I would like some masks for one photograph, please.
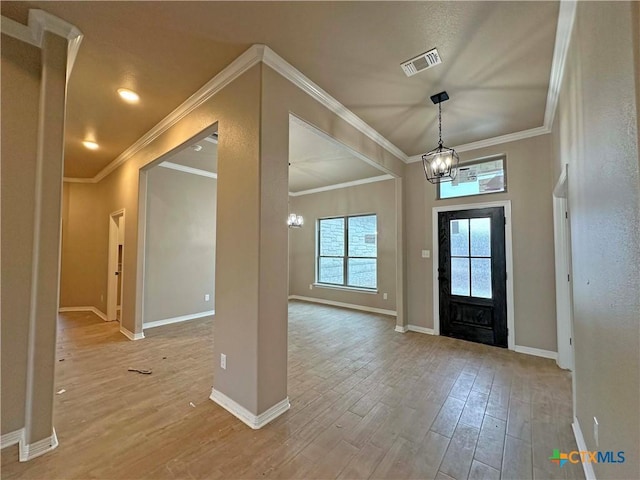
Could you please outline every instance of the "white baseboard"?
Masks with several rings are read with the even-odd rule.
[[[10,446],[23,442],[24,428],[11,432],[4,434],[0,437],[0,450]]]
[[[550,359],[557,360],[557,352],[550,351],[541,349],[523,346],[515,345],[514,350],[515,352],[520,353],[541,357]]]
[[[212,388],[210,399],[225,409],[253,429],[260,429],[289,409],[290,405],[288,397],[279,402],[261,414],[256,416],[250,412],[245,408],[224,394]]]
[[[88,311],[95,314],[103,320],[107,321],[107,315],[95,307],[91,306],[80,306],[78,307],[60,307],[58,311],[62,313],[67,312],[84,312]]]
[[[397,316],[397,312],[395,311],[370,307],[334,301],[310,297],[295,295],[290,295],[288,298],[291,300],[298,300],[307,302],[323,304],[327,305],[340,307],[374,313],[392,316]]]
[[[577,445],[579,451],[587,451],[588,449],[582,433],[580,425],[576,416],[573,420],[572,427]],[[596,480],[595,473],[591,462],[582,462],[582,464],[585,475],[586,480]]]
[[[144,339],[145,337],[143,332],[134,334],[134,333],[130,331],[121,325],[120,326],[120,332],[124,335],[129,339],[132,340],[137,340]]]
[[[202,318],[208,316],[214,315],[216,310],[212,310],[203,312],[175,317],[155,321],[143,323],[143,329],[147,329],[161,326],[176,323]]]
[[[26,462],[44,454],[54,449],[58,446],[58,441],[55,429],[53,429],[52,435],[49,437],[33,443],[31,444],[25,444],[23,439],[20,443],[19,456],[19,462]]]
[[[436,335],[435,334],[433,329],[414,325],[401,326],[397,325],[396,324],[395,331],[401,333],[405,333],[408,331],[432,335]]]
[[[407,327],[409,331],[426,334],[431,335],[435,335],[434,329],[430,328],[413,325],[408,325]]]

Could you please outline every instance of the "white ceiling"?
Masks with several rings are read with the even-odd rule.
[[[377,178],[386,174],[358,155],[313,127],[292,116],[290,120],[289,141],[289,192],[295,194],[305,193],[310,190],[321,189],[349,182],[355,182]],[[211,173],[217,173],[217,144],[204,139],[186,147],[164,161]],[[197,145],[202,147],[199,151],[193,148]]]
[[[432,149],[437,140],[437,109],[429,100],[429,96],[446,89],[452,98],[443,105],[443,139],[449,147],[543,126],[552,63],[559,1],[436,2],[222,2],[200,1],[127,2],[1,1],[1,14],[25,24],[29,8],[41,8],[77,26],[85,34],[69,84],[65,148],[65,177],[92,178],[226,66],[253,44],[265,44],[403,151],[408,157]],[[436,46],[444,63],[407,79],[401,68],[400,63]],[[114,92],[119,87],[132,88],[142,96],[139,105],[124,104]],[[81,142],[91,136],[101,145],[97,151],[86,151]]]

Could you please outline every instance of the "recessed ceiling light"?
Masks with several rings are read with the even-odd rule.
[[[124,88],[119,88],[117,91],[120,97],[124,100],[129,103],[137,103],[140,99],[138,94],[135,92],[131,90]]]
[[[90,141],[84,141],[82,142],[85,147],[91,150],[96,150],[100,147],[99,146],[96,142]]]

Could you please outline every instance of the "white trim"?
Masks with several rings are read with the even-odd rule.
[[[196,175],[210,178],[217,179],[217,173],[210,172],[205,170],[195,168],[166,161],[159,164],[158,166],[182,172]]]
[[[128,330],[128,329],[121,325],[120,328],[120,333],[121,333],[127,337],[128,339],[133,341],[138,340],[144,339],[145,337],[143,332],[134,334],[134,333]]]
[[[118,249],[120,234],[120,229],[123,229],[122,239],[123,237],[122,270],[120,273],[120,293],[124,292],[124,262],[126,241],[124,227],[125,229],[125,209],[124,208],[109,214],[108,220],[109,224],[108,239],[107,299],[106,305],[107,309],[107,320],[117,320],[117,313],[118,279],[115,274],[118,264]]]
[[[338,285],[326,284],[314,282],[312,285],[317,288],[322,288],[332,290],[336,290],[361,293],[377,295],[380,292],[376,289],[371,289],[356,287],[342,285]]]
[[[2,33],[39,48],[42,48],[44,35],[44,31],[48,31],[52,33],[67,39],[67,59],[66,82],[68,82],[83,36],[79,29],[73,25],[45,11],[36,9],[30,9],[28,15],[28,26],[22,24],[6,17],[2,16],[1,23],[1,29]]]
[[[318,136],[328,142],[342,149],[371,166],[387,174],[395,176],[394,172],[390,169],[379,163],[372,160],[358,151],[346,144],[341,142],[332,136],[323,131],[317,127],[291,113],[289,115],[290,123],[294,123]],[[324,105],[328,108],[331,109],[329,105]]]
[[[285,412],[290,409],[290,403],[287,397],[259,415],[255,415],[250,412],[244,407],[219,391],[212,389],[210,399],[216,403],[253,429],[259,429],[267,424]]]
[[[515,345],[514,352],[531,355],[539,357],[546,358],[554,360],[557,360],[557,352],[551,351],[530,347],[525,346]]]
[[[104,168],[92,179],[92,183],[97,183],[164,133],[181,120],[255,65],[263,58],[264,45],[253,45],[197,91],[155,126],[122,153],[114,160]]]
[[[80,45],[83,39],[83,35],[77,27],[43,10],[35,9],[30,9],[28,16],[28,23],[38,44],[42,46],[45,30],[64,38],[67,39],[67,58],[66,83],[68,84],[69,78],[75,62]]]
[[[430,328],[413,325],[409,324],[407,327],[408,331],[426,334],[431,335],[435,335],[434,330],[435,329]]]
[[[10,446],[23,442],[24,434],[24,428],[11,432],[4,434],[0,437],[0,450]]]
[[[503,135],[452,147],[454,149],[459,153],[493,146],[525,139],[550,133],[552,131],[548,128],[543,126]],[[408,163],[413,163],[421,161],[422,154],[409,157]]]
[[[323,304],[333,306],[368,312],[373,313],[382,314],[392,316],[396,316],[397,312],[392,310],[382,309],[371,307],[340,302],[310,297],[295,295],[289,295],[289,300],[298,300],[307,302]]]
[[[434,335],[440,335],[439,300],[438,264],[439,252],[438,229],[438,213],[452,211],[499,207],[503,207],[506,221],[505,230],[505,253],[507,280],[506,282],[507,308],[508,348],[513,350],[515,346],[515,326],[514,317],[515,307],[514,303],[513,266],[512,229],[511,204],[511,200],[499,201],[457,205],[433,207],[432,212],[432,220],[433,278],[433,301]]]
[[[305,190],[297,192],[289,192],[290,196],[294,197],[318,193],[338,189],[352,187],[360,185],[372,183],[394,179],[395,177],[389,174],[373,177],[337,184]]]
[[[31,460],[57,448],[59,444],[55,430],[53,429],[52,435],[36,442],[29,444],[24,443],[24,439],[20,442],[19,455],[19,462],[25,462]]]
[[[75,307],[60,307],[59,310],[60,313],[71,312],[92,312],[103,320],[108,322],[106,314],[95,307],[91,306],[77,306]]]
[[[396,325],[394,331],[400,333],[406,333],[408,330],[408,326],[404,326]]]
[[[572,336],[572,309],[571,286],[571,261],[570,232],[567,214],[569,210],[567,198],[567,177],[565,165],[554,190],[552,200],[553,204],[555,275],[557,342],[558,353],[557,358],[557,363],[560,368],[573,370],[574,354],[571,340]]]
[[[264,64],[270,67],[324,106],[379,145],[404,162],[407,162],[407,155],[364,121],[323,89],[277,54],[270,47],[265,46],[262,60]]]
[[[171,324],[192,320],[214,315],[215,314],[215,310],[208,311],[168,318],[160,320],[143,323],[143,329],[148,329]]]
[[[78,183],[93,184],[97,182],[92,178],[87,178],[67,177],[63,177],[63,181],[67,183]]]
[[[39,48],[42,46],[35,37],[34,34],[33,29],[21,23],[15,21],[2,15],[0,29],[2,33],[21,41],[32,45]]]
[[[587,451],[588,449],[583,435],[581,429],[578,419],[574,415],[574,420],[572,424],[572,427],[577,446],[579,451]],[[591,462],[582,462],[582,464],[586,480],[598,480],[593,469],[593,466]]]
[[[561,0],[559,9],[555,41],[549,84],[548,88],[544,122],[545,127],[551,130],[554,121],[566,63],[577,7],[577,1]]]

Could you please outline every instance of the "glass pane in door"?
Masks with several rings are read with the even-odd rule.
[[[455,295],[468,296],[470,295],[470,283],[469,258],[451,258],[451,294]]]

